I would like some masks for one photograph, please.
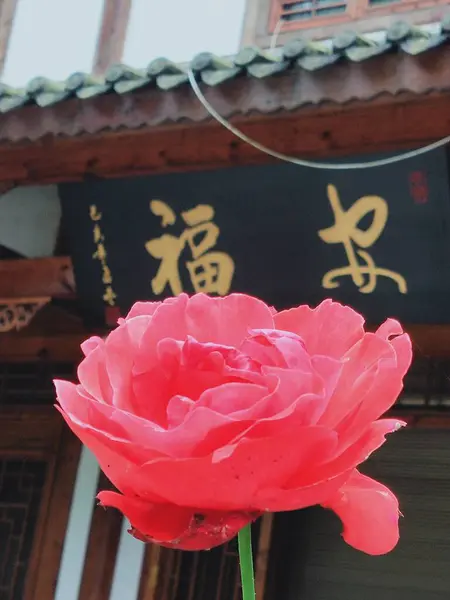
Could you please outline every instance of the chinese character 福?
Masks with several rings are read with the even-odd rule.
[[[211,251],[215,246],[220,233],[218,226],[212,222],[214,217],[214,209],[208,205],[198,205],[194,208],[180,214],[186,226],[180,237],[170,234],[164,234],[160,237],[148,241],[145,246],[150,255],[161,261],[158,271],[151,283],[154,295],[160,295],[168,284],[174,296],[180,294],[183,290],[179,268],[180,255],[187,246],[190,250],[193,260],[186,261],[185,265],[195,292],[216,293],[220,295],[226,295],[230,289],[235,267],[233,259],[226,253],[217,251]],[[154,215],[162,217],[162,226],[173,225],[176,220],[176,215],[168,205],[158,200],[150,202],[150,208]]]

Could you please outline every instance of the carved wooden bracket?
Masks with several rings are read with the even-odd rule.
[[[18,331],[28,326],[38,311],[51,301],[51,297],[35,297],[31,298],[0,298],[0,333],[5,333],[13,331]]]

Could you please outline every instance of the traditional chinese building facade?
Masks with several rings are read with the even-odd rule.
[[[160,34],[174,7],[153,9],[148,1],[81,0],[62,10],[60,1],[44,0],[5,0],[0,3],[0,187],[0,600],[238,600],[239,582],[234,544],[206,554],[178,553],[142,545],[125,533],[128,526],[117,513],[95,508],[96,490],[106,485],[92,456],[72,437],[53,408],[52,378],[74,378],[82,341],[90,334],[104,334],[135,300],[160,298],[186,291],[219,294],[242,290],[262,297],[279,308],[332,296],[361,310],[374,327],[388,315],[400,318],[413,338],[417,358],[396,411],[411,423],[368,468],[399,493],[404,515],[401,546],[389,557],[367,560],[339,542],[339,523],[324,511],[313,509],[264,519],[255,535],[258,598],[288,600],[374,598],[445,599],[449,588],[450,418],[450,190],[447,147],[378,169],[347,171],[318,170],[278,161],[216,123],[192,91],[187,70],[190,66],[207,102],[248,137],[280,154],[320,161],[362,162],[423,146],[449,135],[448,102],[450,24],[444,13],[447,2],[335,2],[325,15],[323,3],[228,0],[209,10],[210,2],[179,3],[173,38]],[[24,39],[33,48],[23,60]],[[75,33],[84,31],[83,53]]]

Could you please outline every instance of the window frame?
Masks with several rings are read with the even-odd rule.
[[[331,38],[349,27],[357,33],[378,31],[386,29],[397,20],[407,16],[409,22],[416,25],[437,21],[445,15],[447,7],[450,11],[450,0],[401,0],[397,3],[390,3],[379,6],[369,6],[369,0],[348,0],[349,10],[344,14],[338,14],[334,16],[316,17],[300,22],[293,22],[283,26],[278,33],[277,40],[277,45],[281,45],[294,38],[305,35],[309,39],[324,39]],[[264,48],[271,45],[273,34],[279,19],[280,6],[284,0],[247,0],[247,5],[241,41],[243,46],[256,45]]]

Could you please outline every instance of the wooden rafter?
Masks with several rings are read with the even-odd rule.
[[[104,7],[103,16],[100,34],[98,41],[94,67],[94,74],[104,74],[110,66],[121,62],[130,13],[132,0],[104,0]]]
[[[2,72],[5,62],[10,39],[13,22],[17,4],[17,0],[2,0],[0,3],[0,76]]]

